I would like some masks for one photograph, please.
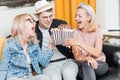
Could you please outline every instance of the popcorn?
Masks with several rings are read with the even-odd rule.
[[[67,28],[62,29],[56,28],[52,28],[51,31],[53,35],[54,43],[56,45],[64,45],[64,40],[68,38],[73,38],[74,32],[72,29],[65,29]]]

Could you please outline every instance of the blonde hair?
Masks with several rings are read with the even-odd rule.
[[[31,41],[29,42],[35,43],[37,39],[36,40],[36,35],[32,36],[29,36],[29,39],[28,36],[27,37],[24,29],[25,29],[24,26],[25,28],[24,24],[26,17],[29,16],[32,18],[34,18],[29,14],[24,14],[26,13],[18,15],[14,18],[14,19],[12,23],[11,33],[12,33],[11,37],[15,38],[16,36],[26,41]]]
[[[97,22],[95,18],[95,13],[92,7],[89,5],[81,3],[77,8],[77,9],[81,8],[86,10],[86,13],[90,16],[91,16],[92,19],[89,21],[90,27],[88,28],[88,32],[92,32],[96,31],[97,28],[101,26],[97,23]]]

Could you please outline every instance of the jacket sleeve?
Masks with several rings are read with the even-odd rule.
[[[42,51],[39,47],[38,45],[38,60],[41,65],[45,67],[49,64],[50,60],[53,55],[53,51],[49,49],[45,51]]]
[[[7,75],[8,65],[10,57],[9,45],[6,43],[5,43],[2,54],[2,58],[0,64],[0,80],[5,80],[5,79]]]

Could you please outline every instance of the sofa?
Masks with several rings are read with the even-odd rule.
[[[97,80],[120,80],[120,45],[115,45],[107,44],[103,44],[103,52],[104,52],[106,56],[106,60],[109,66],[109,69],[107,73],[101,76],[97,76]],[[6,41],[6,38],[4,37],[0,39],[0,43],[2,43],[3,45],[1,45],[1,46],[0,50],[1,48],[0,53],[0,61],[1,59],[2,54],[1,54],[3,46],[5,41]],[[77,77],[77,80],[83,80],[79,77]],[[7,36],[8,39],[10,36]]]
[[[106,56],[106,60],[109,66],[109,70],[108,71],[105,75],[98,77],[98,79],[96,80],[120,80],[120,45],[112,44],[103,44],[103,52],[104,52]]]
[[[120,80],[120,46],[116,45],[107,44],[103,44],[103,52],[104,52],[106,56],[106,60],[109,66],[109,69],[107,73],[101,76],[97,76],[97,80]],[[79,77],[77,77],[77,80],[83,80]]]

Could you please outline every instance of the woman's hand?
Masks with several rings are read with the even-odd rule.
[[[67,38],[64,42],[65,47],[66,46],[70,46],[79,45],[79,42],[75,39],[71,38]]]
[[[97,69],[99,64],[97,62],[94,58],[90,57],[87,58],[88,64],[88,65],[94,67],[92,68]]]

